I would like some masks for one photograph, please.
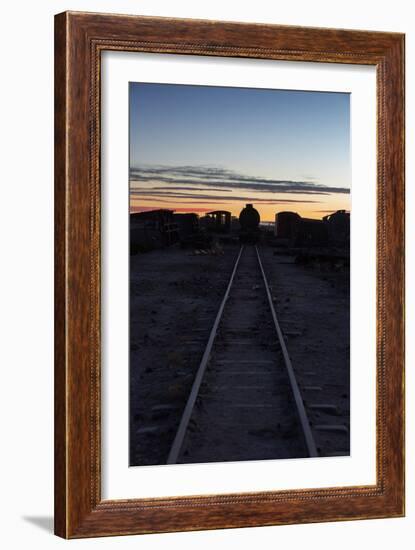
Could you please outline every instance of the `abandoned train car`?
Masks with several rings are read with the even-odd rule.
[[[200,219],[200,226],[208,231],[216,233],[229,233],[231,228],[231,212],[219,210],[206,213],[207,214]]]
[[[179,225],[174,219],[174,211],[165,209],[147,211],[135,213],[130,213],[130,253],[134,254],[168,246],[169,246],[179,241]]]
[[[259,212],[254,208],[252,204],[247,204],[242,210],[239,216],[240,232],[240,241],[246,243],[250,243],[252,244],[258,242],[260,237],[260,229],[259,231],[260,217]]]
[[[302,218],[298,213],[292,212],[281,212],[275,215],[275,235],[290,246],[299,247],[318,247],[331,245],[341,247],[348,246],[350,238],[350,213],[343,210],[339,210],[321,219],[312,219]]]
[[[174,213],[174,219],[178,224],[180,246],[184,248],[203,249],[210,248],[213,240],[212,235],[208,234],[205,230],[202,230],[198,214],[194,213]]]
[[[324,217],[323,220],[326,224],[328,229],[329,241],[337,246],[348,246],[350,242],[350,212],[346,212],[345,210],[340,210]]]
[[[184,239],[192,235],[196,234],[199,230],[199,216],[194,213],[174,213],[173,218],[178,225],[179,236],[180,240]]]

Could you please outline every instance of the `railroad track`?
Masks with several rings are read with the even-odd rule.
[[[271,293],[258,248],[252,244],[240,247],[226,291],[219,308],[167,459],[167,464],[199,462],[210,462],[318,456],[313,436],[295,375],[276,314]]]

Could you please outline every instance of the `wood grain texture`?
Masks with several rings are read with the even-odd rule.
[[[66,26],[62,24],[55,24],[55,83],[62,83],[55,87],[55,149],[54,194],[55,200],[54,217],[55,239],[54,245],[55,263],[54,296],[54,334],[55,356],[54,399],[54,436],[55,440],[54,467],[54,485],[55,493],[54,506],[55,532],[61,534],[66,532],[65,522],[67,513],[66,500],[66,384],[65,378],[66,374],[65,348],[66,344],[66,294],[65,290],[66,270],[66,218],[65,213],[66,197],[65,193],[66,167],[66,88],[64,84],[66,80]]]
[[[66,12],[55,17],[55,377],[55,533],[68,538],[328,521],[399,516],[404,514],[404,110],[404,38],[401,34],[188,20]],[[374,65],[377,69],[378,180],[377,231],[377,483],[371,486],[239,494],[109,501],[101,501],[100,454],[100,105],[100,52],[115,50],[325,62]]]

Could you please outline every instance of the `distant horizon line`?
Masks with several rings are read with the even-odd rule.
[[[147,208],[143,207],[145,208],[135,211],[130,210],[129,214],[131,215],[143,213],[149,213],[159,211],[166,211],[179,214],[194,214],[198,216],[202,216],[219,211],[231,213],[231,217],[238,218],[238,216],[232,215],[231,211],[218,209],[214,210],[207,210],[202,212],[192,211],[179,211],[182,209],[166,208]],[[320,210],[314,211],[319,213],[328,214],[333,214],[337,212],[342,212],[346,213],[351,214],[351,211],[346,209],[341,208],[339,209],[324,210]],[[280,212],[276,212],[275,216],[284,212],[288,212],[296,214],[303,218],[297,211],[291,210],[283,210]],[[260,223],[275,223],[275,219],[273,220],[261,220]]]

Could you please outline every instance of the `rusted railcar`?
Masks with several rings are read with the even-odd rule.
[[[350,242],[350,213],[344,210],[340,210],[324,217],[323,219],[326,224],[328,229],[329,239],[332,244],[339,246],[348,246]]]
[[[240,230],[240,241],[246,243],[251,243],[253,244],[258,242],[260,238],[260,229],[259,231],[260,217],[259,212],[254,208],[252,204],[247,204],[242,210],[239,216]]]
[[[174,213],[173,217],[174,221],[178,224],[179,238],[181,240],[195,234],[199,232],[199,216],[195,213]]]
[[[201,218],[200,223],[202,227],[209,231],[217,233],[229,233],[231,228],[231,212],[220,210],[209,212]]]
[[[348,247],[350,240],[350,213],[342,209],[320,219],[302,218],[298,213],[292,212],[281,212],[275,215],[275,236],[282,242],[294,247]]]
[[[149,211],[134,213],[130,213],[130,253],[133,254],[158,248],[167,247],[179,241],[179,228],[178,224],[174,219],[174,211],[165,209],[158,209]]]
[[[275,215],[275,234],[278,238],[285,239],[293,239],[297,231],[298,225],[301,221],[301,217],[298,213],[287,211],[279,213]]]

